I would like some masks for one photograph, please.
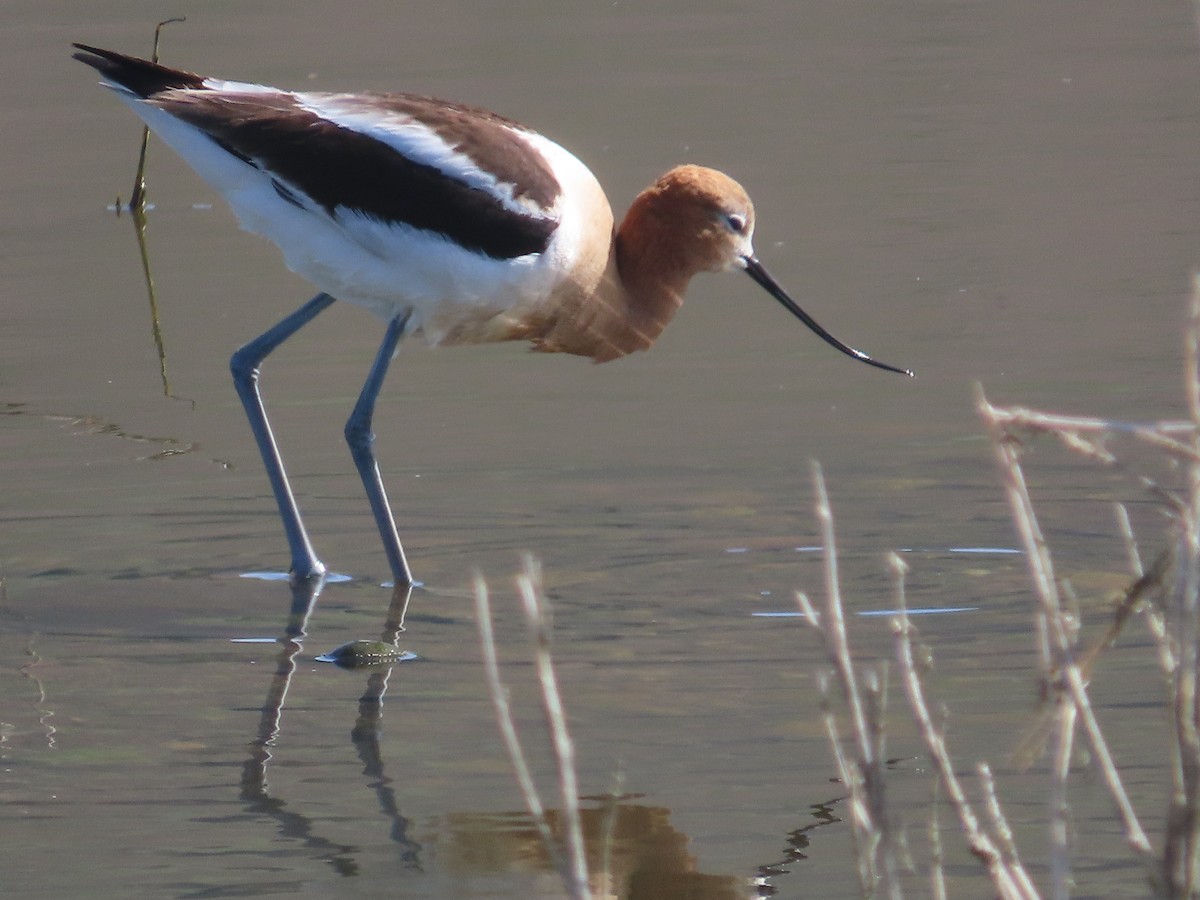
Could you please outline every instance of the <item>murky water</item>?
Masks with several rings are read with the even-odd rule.
[[[856,346],[919,371],[915,382],[852,364],[818,342],[741,276],[703,277],[654,351],[604,367],[502,347],[401,352],[377,414],[378,452],[420,588],[411,599],[400,644],[421,658],[395,667],[387,682],[313,661],[340,642],[388,632],[387,568],[340,433],[382,329],[365,313],[335,308],[266,363],[263,389],[319,553],[351,581],[328,585],[307,617],[302,643],[234,643],[284,635],[293,599],[285,585],[238,576],[286,566],[286,544],[225,366],[230,351],[310,296],[265,243],[240,233],[216,197],[161,145],[151,145],[149,246],[165,364],[160,362],[131,222],[105,209],[130,188],[140,128],[67,53],[70,40],[146,52],[155,20],[178,11],[146,3],[8,3],[0,46],[11,76],[3,101],[0,374],[0,799],[2,884],[28,896],[211,896],[342,893],[440,897],[552,897],[557,891],[508,771],[482,683],[469,586],[476,569],[496,588],[501,649],[533,744],[539,717],[510,580],[526,550],[542,559],[555,612],[556,650],[587,795],[622,794],[616,811],[590,800],[585,828],[615,833],[611,870],[621,897],[739,897],[762,871],[781,896],[855,896],[850,840],[811,684],[823,656],[797,620],[755,615],[791,610],[793,590],[821,591],[816,539],[807,460],[823,461],[842,538],[844,590],[854,611],[891,605],[882,553],[905,548],[915,605],[977,609],[920,620],[939,663],[930,685],[951,712],[952,745],[964,769],[991,758],[1030,864],[1042,865],[1044,776],[1007,770],[1003,756],[1032,715],[1028,594],[1020,557],[984,551],[1015,544],[971,399],[975,381],[996,400],[1134,419],[1179,415],[1179,326],[1199,238],[1200,57],[1187,3],[690,4],[561,6],[535,3],[355,7],[318,1],[199,9],[166,33],[165,60],[220,75],[293,86],[422,90],[491,107],[547,131],[594,167],[617,209],[670,164],[692,160],[728,169],[758,201],[758,255],[826,327]],[[1124,569],[1109,502],[1126,498],[1153,545],[1155,513],[1131,482],[1084,470],[1047,447],[1030,471],[1064,574],[1080,573],[1099,628],[1105,573]],[[1100,710],[1148,823],[1159,822],[1164,765],[1152,659],[1136,637],[1115,652],[1095,683]],[[1076,801],[1080,896],[1142,892],[1100,789],[1084,776]],[[894,717],[895,789],[920,831],[930,783],[904,716]],[[889,653],[886,621],[861,617],[854,625],[864,659]],[[953,843],[954,896],[988,895],[972,861]]]

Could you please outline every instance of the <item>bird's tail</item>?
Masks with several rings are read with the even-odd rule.
[[[73,57],[97,70],[109,85],[146,99],[167,89],[198,89],[204,86],[204,77],[197,74],[164,66],[151,61],[78,43],[72,45],[79,50]]]

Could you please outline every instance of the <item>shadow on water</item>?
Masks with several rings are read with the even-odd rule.
[[[281,836],[301,841],[343,876],[358,875],[353,846],[339,844],[315,834],[313,822],[302,814],[287,809],[287,801],[271,796],[268,789],[267,772],[272,753],[281,735],[285,700],[296,669],[296,658],[302,649],[307,621],[325,585],[325,579],[311,579],[292,586],[292,604],[283,634],[278,640],[280,647],[275,670],[263,706],[257,735],[250,745],[250,754],[243,767],[240,795],[251,815],[268,817],[276,822]],[[384,698],[393,665],[370,666],[364,693],[359,701],[358,716],[351,732],[351,740],[364,766],[363,772],[376,794],[381,811],[391,822],[390,839],[400,847],[405,868],[420,869],[420,845],[409,837],[410,821],[400,813],[391,779],[386,776],[379,742]],[[404,629],[403,620],[412,591],[411,586],[394,589],[380,641],[395,646]]]
[[[639,793],[582,796],[581,820],[589,872],[597,895],[631,900],[725,900],[772,896],[778,889],[774,882],[796,872],[795,866],[807,859],[813,831],[842,821],[835,811],[842,797],[810,805],[807,822],[784,835],[782,857],[759,865],[753,877],[696,872],[696,858],[688,852],[689,836],[671,825],[671,809],[636,803]],[[446,812],[432,823],[432,841],[417,838],[419,827],[403,810],[395,779],[389,776],[381,742],[385,694],[396,662],[342,666],[366,677],[349,740],[362,766],[365,787],[373,793],[380,818],[387,824],[388,840],[398,848],[400,869],[424,874],[431,865],[456,876],[483,878],[519,874],[556,877],[555,866],[527,812]],[[284,627],[256,733],[242,768],[239,797],[250,819],[272,821],[280,838],[298,842],[342,878],[362,875],[360,844],[345,843],[321,834],[320,818],[296,810],[297,803],[272,793],[267,776],[273,755],[284,741],[284,711],[305,639],[307,623],[324,588],[324,578],[291,585],[292,602]],[[398,649],[413,588],[394,588],[378,642]],[[561,840],[564,826],[559,810],[549,809],[546,816],[553,834]],[[419,659],[414,654],[404,654],[403,663]],[[436,845],[436,861],[431,859],[431,844]]]

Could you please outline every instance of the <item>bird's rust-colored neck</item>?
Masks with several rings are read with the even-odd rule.
[[[575,272],[596,274],[566,281],[561,287],[554,313],[547,317],[545,330],[533,337],[536,349],[585,355],[600,363],[651,347],[678,310],[691,278],[701,271],[727,271],[752,252],[753,207],[741,186],[721,172],[699,166],[683,165],[669,171],[635,198],[616,234],[606,241],[598,235],[583,258],[602,265],[581,264]]]
[[[725,236],[709,232],[713,228],[711,208],[694,202],[675,176],[681,170],[673,170],[636,197],[609,246],[607,264],[597,285],[573,304],[565,304],[564,313],[541,341],[536,341],[536,349],[580,354],[602,363],[652,346],[678,311],[691,278],[700,271],[715,269],[713,244]]]

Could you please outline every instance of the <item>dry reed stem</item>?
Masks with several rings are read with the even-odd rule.
[[[1106,464],[1116,463],[1116,457],[1093,441],[1084,440],[1083,435],[1128,434],[1156,448],[1188,462],[1200,462],[1200,451],[1196,447],[1170,437],[1169,433],[1180,432],[1193,436],[1196,427],[1193,423],[1179,420],[1165,420],[1148,423],[1134,423],[1090,417],[1071,416],[1046,413],[1019,407],[994,408],[996,422],[1001,428],[1046,433],[1063,442],[1072,449],[1080,450]]]
[[[474,585],[477,619],[486,679],[500,732],[524,801],[552,864],[558,873],[572,900],[591,900],[583,845],[572,751],[563,756],[558,742],[563,738],[556,731],[560,728],[569,746],[570,742],[549,656],[544,605],[536,575],[536,567],[530,559],[526,564],[527,585],[518,581],[529,627],[535,643],[535,655],[547,718],[551,721],[551,730],[563,799],[563,820],[567,836],[568,854],[565,860],[547,820],[545,809],[531,775],[508,701],[508,691],[500,677],[488,588],[481,575],[475,575]],[[527,590],[535,595],[535,611],[539,617],[536,623],[531,619],[525,594]],[[554,704],[547,698],[551,692],[555,696]],[[549,681],[544,673],[549,669]],[[568,792],[572,803],[567,802]]]
[[[878,845],[878,830],[874,825],[866,799],[864,783],[859,768],[851,763],[844,751],[830,692],[830,680],[827,673],[821,672],[816,676],[823,722],[830,745],[839,779],[849,792],[846,800],[851,826],[851,837],[854,847],[857,873],[864,897],[873,896],[878,879],[875,861],[875,852]]]
[[[1153,851],[1125,790],[1114,761],[1088,699],[1082,672],[1073,659],[1070,628],[1055,578],[1049,548],[1040,529],[1014,443],[1002,427],[1002,419],[979,390],[978,407],[990,434],[1016,528],[1025,551],[1039,606],[1039,615],[1044,621],[1053,657],[1053,669],[1058,671],[1057,690],[1065,690],[1074,706],[1088,739],[1103,779],[1125,828],[1127,841],[1138,857],[1152,870],[1150,874],[1157,881]]]
[[[1173,674],[1177,662],[1166,627],[1165,616],[1160,608],[1150,603],[1142,603],[1134,609],[1140,613],[1154,640],[1159,659],[1159,666],[1166,679],[1169,690],[1173,682]],[[1119,532],[1125,545],[1130,570],[1135,580],[1141,579],[1146,574],[1127,509],[1124,504],[1119,503],[1115,505]]]
[[[996,792],[994,779],[990,767],[986,762],[978,763],[977,770],[980,781],[980,787],[984,802],[1000,852],[1006,868],[1020,885],[1025,897],[1039,897],[1037,890],[1021,862],[1011,829],[1004,814]]]
[[[1154,642],[1159,664],[1173,706],[1175,693],[1174,677],[1178,664],[1178,659],[1174,649],[1174,640],[1167,630],[1166,615],[1161,606],[1148,602],[1143,602],[1134,607],[1134,611],[1140,614]],[[1138,585],[1147,576],[1126,507],[1122,504],[1116,504],[1119,531],[1125,544],[1129,564],[1135,583],[1127,593],[1132,594]],[[1169,545],[1154,562],[1155,568],[1166,559],[1174,559]],[[1177,775],[1179,766],[1178,747],[1172,761],[1173,773]],[[1158,586],[1160,590],[1169,573],[1162,571]]]
[[[901,681],[918,729],[946,791],[950,805],[956,814],[971,852],[984,866],[998,895],[1006,900],[1035,900],[1039,894],[1026,888],[1030,882],[1018,860],[1013,863],[1007,860],[995,843],[981,827],[956,774],[942,735],[934,724],[927,705],[914,659],[912,640],[912,627],[905,611],[891,620]]]
[[[904,576],[909,568],[897,553],[891,553],[887,559],[895,582],[896,606],[900,614],[892,620],[902,681],[920,733],[941,776],[934,784],[944,784],[973,854],[983,861],[1000,896],[1031,900],[1040,896],[1022,865],[1006,821],[1002,815],[987,766],[980,766],[988,808],[1002,838],[1002,844],[999,849],[978,825],[978,819],[971,809],[955,773],[942,733],[933,723],[926,704],[913,652],[912,635],[915,630],[908,617]],[[936,810],[931,823],[931,845],[934,854],[933,887],[935,896],[945,896],[944,874],[942,870],[940,838],[936,835]]]
[[[1171,652],[1166,652],[1160,646],[1160,659],[1173,657],[1174,667],[1171,673],[1172,710],[1175,738],[1171,793],[1162,862],[1162,876],[1173,896],[1194,896],[1200,881],[1197,870],[1198,832],[1197,805],[1200,800],[1200,739],[1196,733],[1200,699],[1196,690],[1198,655],[1197,640],[1200,636],[1198,597],[1200,593],[1200,465],[1191,465],[1187,472],[1187,507],[1181,512],[1175,564],[1176,579],[1174,589],[1168,601],[1165,633]],[[1185,368],[1184,389],[1190,415],[1200,435],[1200,275],[1194,275],[1192,296],[1185,335]],[[1200,438],[1193,436],[1193,446],[1200,448]]]
[[[1180,518],[1188,516],[1188,503],[1170,491],[1161,488],[1153,478],[1130,470],[1119,458],[1100,444],[1105,435],[1113,433],[1130,434],[1164,452],[1172,462],[1181,462],[1189,467],[1200,464],[1200,427],[1190,422],[1174,420],[1165,420],[1153,423],[1134,423],[1094,418],[1058,415],[1016,407],[993,407],[984,399],[982,389],[977,385],[977,405],[993,426],[993,435],[1003,433],[1005,440],[1018,443],[1017,432],[1049,435],[1076,454],[1099,464],[1116,469],[1134,479]],[[1167,432],[1187,432],[1190,443],[1170,437]]]
[[[1145,573],[1135,533],[1125,504],[1119,502],[1114,504],[1118,530],[1126,549],[1127,559],[1131,573],[1135,579],[1140,578]]]
[[[826,611],[822,633],[827,644],[831,662],[837,672],[850,714],[859,757],[866,763],[873,762],[873,748],[868,736],[868,729],[849,650],[838,572],[838,561],[831,509],[821,467],[814,460],[811,465],[814,488],[817,496],[816,514],[820,529],[823,550],[826,599]]]
[[[1055,898],[1069,898],[1071,885],[1068,785],[1076,726],[1082,727],[1100,773],[1124,827],[1128,844],[1145,867],[1155,893],[1172,897],[1196,897],[1200,878],[1200,642],[1200,277],[1196,275],[1187,331],[1185,390],[1191,422],[1131,423],[993,407],[978,388],[977,405],[991,438],[1014,523],[1024,549],[1037,602],[1035,632],[1045,694],[1055,705],[1051,805],[1050,866]],[[1178,518],[1177,544],[1161,552],[1146,571],[1124,506],[1116,512],[1133,580],[1106,633],[1079,658],[1075,654],[1081,622],[1056,578],[1049,546],[1040,527],[1021,466],[1015,429],[1048,433],[1073,452],[1106,466],[1124,468],[1120,459],[1101,444],[1106,433],[1126,433],[1186,464],[1187,490],[1184,498],[1167,492],[1147,477],[1139,479]],[[1130,616],[1141,610],[1155,639],[1160,664],[1169,681],[1175,730],[1173,784],[1163,856],[1157,859],[1129,799],[1087,694],[1086,679],[1099,654],[1117,638]],[[820,467],[813,463],[813,478],[825,556],[826,610],[820,615],[803,593],[796,598],[810,625],[822,635],[849,709],[858,754],[857,769],[845,755],[828,699],[828,677],[820,679],[826,725],[840,772],[851,790],[851,810],[860,846],[860,877],[868,894],[875,853],[888,832],[878,761],[883,758],[881,692],[875,680],[859,686],[850,657],[840,594],[832,517]],[[1005,898],[1037,898],[1037,890],[1021,863],[986,763],[978,769],[993,836],[981,826],[955,774],[943,735],[931,718],[914,658],[912,634],[904,597],[904,563],[894,554],[888,559],[896,579],[898,617],[892,620],[902,684],[921,734],[972,852],[984,863],[998,895]],[[930,821],[931,891],[938,898],[946,895],[936,810]],[[1173,568],[1176,588],[1164,613],[1141,601],[1161,590]],[[882,859],[895,861],[890,846]],[[1185,433],[1186,442],[1171,435]]]
[[[1125,625],[1149,594],[1161,589],[1173,564],[1174,552],[1169,545],[1156,557],[1148,571],[1143,571],[1126,589],[1113,614],[1112,620],[1102,635],[1093,641],[1086,651],[1079,655],[1077,662],[1085,681],[1090,681],[1091,672],[1103,652],[1114,644],[1124,629]]]
[[[928,834],[930,850],[930,887],[933,900],[946,900],[947,895],[944,866],[944,854],[942,846],[938,812],[940,797],[940,780],[935,778],[932,782],[932,795],[930,805],[930,816],[928,828]]]
[[[1058,691],[1052,700],[1056,711],[1050,723],[1058,726],[1051,731],[1054,738],[1048,802],[1049,814],[1049,836],[1048,859],[1051,877],[1051,895],[1057,900],[1069,898],[1072,881],[1071,854],[1071,822],[1069,802],[1069,777],[1078,717],[1074,706],[1063,699]]]
[[[840,771],[850,793],[851,820],[854,826],[863,891],[869,896],[901,897],[894,830],[890,820],[884,789],[883,763],[885,740],[882,719],[884,704],[879,676],[873,672],[861,688],[853,666],[847,635],[838,574],[838,560],[831,508],[820,465],[813,461],[812,476],[816,498],[816,512],[822,539],[826,596],[824,614],[818,614],[806,595],[797,593],[797,602],[809,625],[820,633],[849,712],[855,758],[851,761],[845,755],[826,693],[825,710],[826,727]]]
[[[554,866],[561,873],[566,872],[546,817],[545,811],[528,767],[508,700],[508,690],[501,680],[496,649],[488,588],[481,574],[475,574],[474,586],[477,620],[486,681],[497,720],[498,727],[516,777],[523,799]]]
[[[1136,855],[1148,866],[1153,887],[1165,897],[1195,896],[1200,885],[1200,697],[1197,692],[1200,630],[1200,275],[1195,275],[1184,343],[1185,368],[1184,391],[1191,421],[1136,424],[1047,415],[1026,410],[1002,410],[991,406],[979,391],[979,409],[990,431],[1017,529],[1026,548],[1052,658],[1059,677],[1055,687],[1068,695],[1087,737]],[[1118,524],[1134,579],[1104,636],[1075,662],[1069,617],[1054,586],[1053,573],[1018,461],[1011,427],[1051,433],[1071,449],[1101,463],[1121,467],[1121,462],[1088,436],[1104,431],[1129,433],[1185,464],[1186,491],[1183,497],[1163,490],[1148,478],[1141,479],[1175,517],[1177,536],[1145,570],[1125,508],[1117,507]],[[1172,744],[1172,787],[1161,858],[1156,859],[1126,795],[1086,694],[1086,677],[1102,649],[1112,643],[1129,617],[1140,610],[1154,639],[1160,667],[1167,682],[1175,734]],[[1055,781],[1065,789],[1065,758],[1056,756]],[[1166,593],[1165,609],[1159,610],[1142,599]],[[1175,588],[1164,590],[1172,571]],[[1167,434],[1186,433],[1183,440]]]
[[[1032,581],[1039,604],[1036,619],[1038,649],[1045,695],[1050,697],[1054,675],[1061,666],[1062,641],[1060,632],[1064,630],[1061,613],[1062,605],[1048,545],[1040,529],[1019,461],[1017,442],[1004,430],[999,411],[986,400],[981,387],[977,387],[977,404],[988,430],[1003,478],[1005,492],[1021,543],[1024,547]]]
[[[525,571],[516,579],[534,649],[535,663],[542,692],[543,706],[548,728],[551,735],[557,771],[566,841],[568,865],[573,896],[589,897],[588,875],[580,812],[573,740],[570,736],[551,656],[547,605],[542,589],[540,567],[531,555],[525,557]]]
[[[1184,388],[1193,431],[1193,442],[1196,433],[1200,431],[1200,273],[1193,273],[1193,287],[1187,325],[1185,332],[1185,373]]]
[[[880,884],[878,860],[881,843],[881,830],[873,815],[861,761],[854,763],[847,757],[833,708],[830,673],[818,672],[816,676],[822,720],[831,749],[839,779],[848,792],[846,800],[851,829],[851,837],[855,850],[856,866],[861,888],[864,896],[875,896]],[[819,622],[817,615],[805,595],[797,594],[797,601],[810,624]],[[898,887],[888,887],[888,896],[898,897]],[[824,632],[819,625],[814,625],[824,638]],[[832,646],[826,641],[827,651]]]

